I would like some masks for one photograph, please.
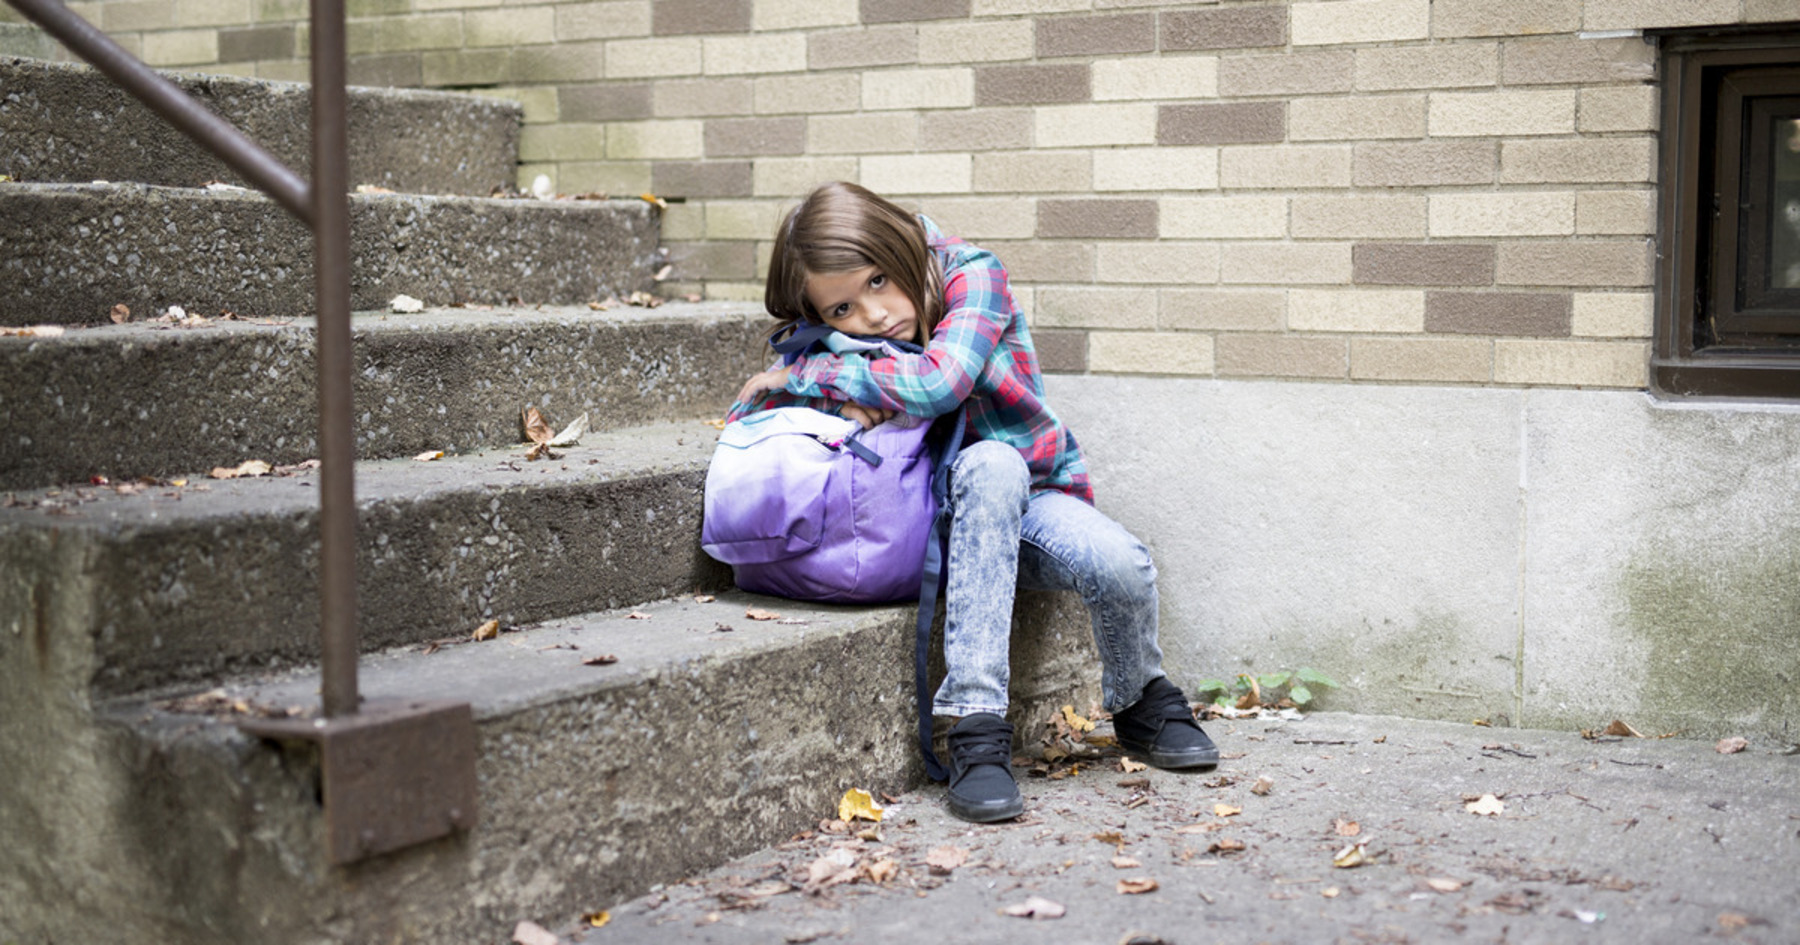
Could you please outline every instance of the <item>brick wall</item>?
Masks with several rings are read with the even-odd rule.
[[[679,196],[664,220],[678,290],[755,299],[777,215],[816,182],[853,179],[934,215],[946,228],[995,249],[1010,266],[1052,369],[1232,378],[1281,377],[1356,382],[1643,387],[1651,312],[1657,101],[1654,48],[1633,34],[1645,28],[1800,19],[1800,0],[675,0],[497,3],[492,0],[349,0],[353,82],[477,90],[520,100],[527,114],[520,181],[547,173],[560,191]],[[71,5],[156,66],[304,79],[305,0],[102,0]]]

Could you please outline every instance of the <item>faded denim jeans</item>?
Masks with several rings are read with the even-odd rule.
[[[1163,674],[1157,636],[1158,604],[1155,567],[1146,548],[1119,524],[1081,500],[1060,492],[1030,493],[1028,467],[1016,449],[1000,442],[982,441],[964,447],[952,465],[949,494],[953,522],[949,546],[945,646],[947,674],[934,699],[933,715],[958,716],[987,712],[1004,715],[1008,703],[1010,630],[1016,589],[1077,591],[1089,610],[1102,669],[1103,708],[1115,712],[1139,701],[1145,685]]]

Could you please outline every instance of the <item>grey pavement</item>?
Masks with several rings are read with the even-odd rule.
[[[1225,755],[1217,770],[1203,772],[1125,771],[1116,749],[1079,746],[1086,758],[1017,768],[1028,807],[1018,822],[974,827],[949,817],[936,784],[889,796],[881,823],[834,826],[835,811],[820,811],[821,828],[629,903],[612,904],[601,928],[566,917],[539,917],[566,941],[735,943],[993,942],[1118,943],[1615,942],[1800,942],[1800,757],[1790,745],[1752,742],[1742,753],[1720,754],[1713,742],[1676,738],[1585,738],[1580,734],[1316,712],[1301,718],[1216,720],[1206,723]],[[1010,917],[1035,898],[1058,918]],[[1472,813],[1468,805],[1491,793],[1503,808],[1498,814]],[[1363,865],[1340,867],[1333,861],[1360,842]],[[1022,733],[1015,750],[1042,751],[1041,733]],[[893,785],[843,785],[883,792]]]

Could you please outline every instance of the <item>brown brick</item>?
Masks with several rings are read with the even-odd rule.
[[[1429,291],[1426,297],[1426,331],[1436,333],[1561,337],[1569,336],[1573,297],[1567,293],[1478,292]]]
[[[983,106],[1086,103],[1091,100],[1090,67],[1086,64],[979,66],[975,71],[975,105]]]
[[[1157,204],[1155,200],[1048,199],[1039,201],[1037,235],[1041,238],[1074,237],[1126,238],[1154,238],[1157,234]]]
[[[396,87],[419,87],[423,81],[422,57],[416,53],[408,54],[354,57],[347,65],[347,82],[352,85]]]
[[[1474,184],[1488,184],[1494,182],[1497,159],[1497,144],[1491,141],[1468,140],[1464,141],[1432,141],[1405,143],[1365,143],[1356,145],[1353,164],[1353,184],[1360,187],[1381,186],[1420,186]]]
[[[1649,81],[1654,78],[1655,47],[1638,39],[1560,39],[1515,40],[1502,43],[1502,81],[1508,85],[1535,84],[1589,84]]]
[[[1088,365],[1088,332],[1083,330],[1044,329],[1031,333],[1041,370],[1048,373],[1086,373]]]
[[[921,123],[919,150],[977,151],[1009,149],[1026,149],[1031,147],[1033,116],[1030,109],[984,109],[934,112],[930,119]]]
[[[980,244],[1003,261],[1012,280],[1023,282],[1089,283],[1093,281],[1095,270],[1095,252],[1092,244],[1035,240],[1010,241],[990,240]]]
[[[1157,40],[1155,14],[1137,14],[1040,19],[1036,26],[1036,55],[1041,57],[1109,55],[1155,51]]]
[[[284,25],[254,27],[242,29],[221,29],[218,37],[220,62],[224,63],[293,58],[296,54],[295,33],[294,26]]]
[[[1285,6],[1265,5],[1196,11],[1173,11],[1163,15],[1161,31],[1161,50],[1168,51],[1235,49],[1281,46],[1286,44],[1288,15]]]
[[[674,162],[658,161],[652,165],[653,191],[660,195],[696,198],[747,197],[753,194],[752,162],[746,161]]]
[[[621,121],[652,118],[652,85],[648,83],[610,83],[603,84],[565,86],[558,90],[558,117],[564,121],[587,122]]]
[[[1286,106],[1285,102],[1246,102],[1236,103],[1180,105],[1163,105],[1158,108],[1157,143],[1161,145],[1208,145],[1282,142],[1285,136]]]
[[[713,119],[706,121],[704,133],[705,154],[709,157],[783,155],[799,155],[806,151],[806,119],[799,117],[778,118],[734,119]]]
[[[674,266],[673,278],[681,280],[711,279],[716,280],[747,280],[756,278],[756,260],[754,244],[748,241],[678,243],[670,246],[670,260]]]
[[[652,34],[658,36],[749,32],[751,28],[753,5],[752,0],[652,0]]]
[[[862,30],[838,31],[808,35],[808,68],[814,70],[845,68],[863,68],[888,65],[915,64],[918,60],[918,39],[916,27],[902,26]]]
[[[1217,373],[1221,376],[1321,377],[1340,378],[1347,376],[1348,366],[1347,346],[1344,339],[1257,334],[1220,333],[1217,338],[1215,361]]]
[[[1353,281],[1358,284],[1434,286],[1485,286],[1494,284],[1497,250],[1490,244],[1444,244],[1356,243],[1352,249]]]
[[[1591,287],[1648,287],[1652,281],[1653,243],[1648,240],[1583,240],[1571,242],[1542,243],[1534,242],[1507,243],[1501,247],[1496,276],[1498,284]]]
[[[860,0],[861,21],[866,24],[960,18],[969,17],[971,9],[971,0]]]

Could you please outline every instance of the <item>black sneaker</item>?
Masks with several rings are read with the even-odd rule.
[[[1140,701],[1114,715],[1115,734],[1121,746],[1159,768],[1179,769],[1215,766],[1219,759],[1218,749],[1197,723],[1185,695],[1165,677],[1158,677],[1146,686]]]
[[[963,717],[949,732],[946,739],[950,763],[948,806],[951,813],[960,819],[976,823],[989,823],[1018,817],[1023,811],[1023,800],[1010,770],[1013,727],[997,714],[978,713]]]

